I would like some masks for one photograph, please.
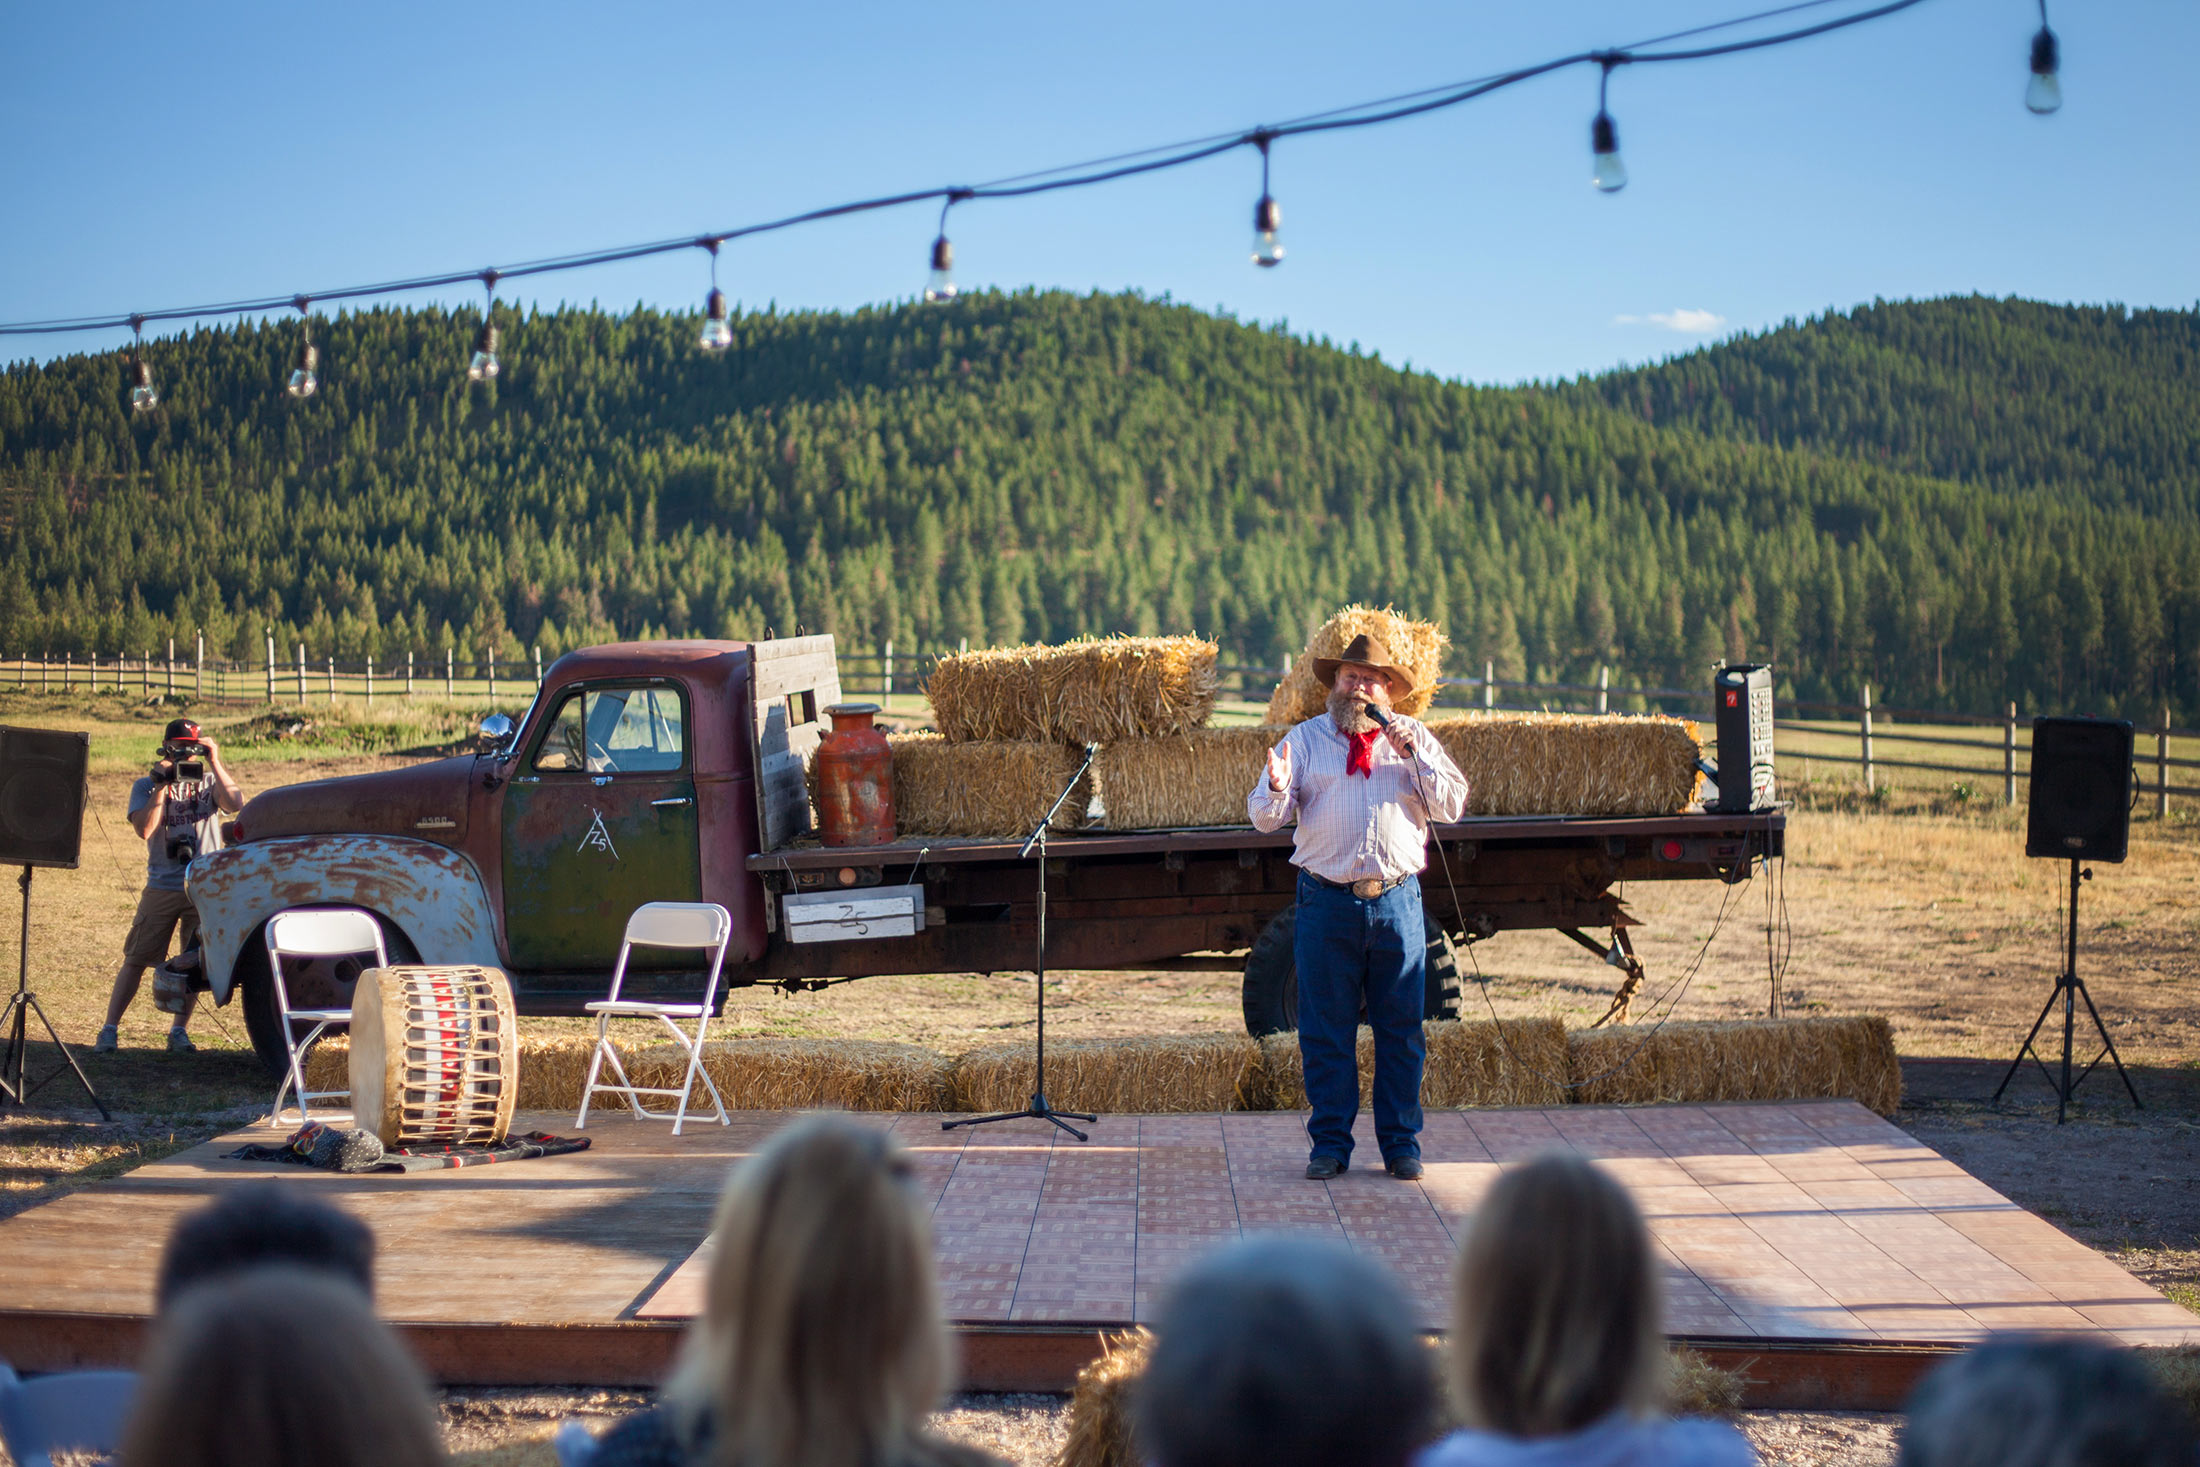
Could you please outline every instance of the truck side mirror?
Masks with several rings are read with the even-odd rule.
[[[482,719],[479,728],[479,740],[480,752],[493,755],[502,755],[510,749],[515,733],[515,725],[509,716],[499,713],[492,713]]]

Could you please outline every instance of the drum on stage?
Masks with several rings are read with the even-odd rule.
[[[349,1053],[350,1087],[355,1126],[373,1130],[386,1147],[421,1145],[491,1145],[505,1139],[518,1090],[518,1040],[515,1011],[507,978],[497,969],[471,966],[394,966],[362,972],[354,991]]]

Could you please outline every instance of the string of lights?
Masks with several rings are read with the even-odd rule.
[[[727,302],[716,281],[720,247],[735,240],[933,200],[941,208],[923,300],[945,304],[958,296],[948,218],[955,206],[972,201],[1013,199],[1094,186],[1187,166],[1248,146],[1259,151],[1262,187],[1254,211],[1252,261],[1263,268],[1284,260],[1280,208],[1269,186],[1273,144],[1292,137],[1383,125],[1459,106],[1538,77],[1585,65],[1598,68],[1598,108],[1591,125],[1592,185],[1613,194],[1628,183],[1609,100],[1612,73],[1620,67],[1695,62],[1787,45],[1894,16],[1926,1],[1896,0],[1782,30],[1681,48],[1673,43],[1756,25],[1841,1],[1800,0],[1612,48],[1584,51],[1459,82],[1300,116],[1285,121],[1112,155],[975,184],[926,188],[840,203],[705,234],[538,259],[497,267],[417,276],[315,291],[106,315],[0,323],[0,336],[69,334],[129,328],[133,334],[129,363],[131,407],[148,413],[160,402],[144,352],[143,327],[149,322],[260,315],[295,308],[301,315],[301,339],[286,390],[300,400],[315,394],[320,354],[310,338],[313,305],[388,297],[479,281],[489,296],[467,371],[470,381],[492,381],[500,371],[494,309],[498,282],[589,269],[699,248],[709,253],[711,280],[699,346],[717,352],[732,345]],[[2059,44],[2047,21],[2046,0],[2038,0],[2040,27],[2032,39],[2025,106],[2042,116],[2060,108]]]

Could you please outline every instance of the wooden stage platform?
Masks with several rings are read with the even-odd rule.
[[[980,1389],[1064,1389],[1107,1331],[1149,1319],[1171,1276],[1205,1250],[1249,1232],[1292,1231],[1333,1237],[1394,1267],[1433,1329],[1442,1327],[1458,1231],[1503,1163],[1568,1145],[1607,1164],[1649,1216],[1668,1274],[1668,1332],[1751,1376],[1754,1403],[1891,1409],[1932,1362],[1991,1329],[2079,1330],[2134,1344],[2200,1344],[2200,1320],[1873,1114],[1849,1102],[1430,1112],[1422,1183],[1399,1183],[1370,1166],[1326,1184],[1305,1182],[1302,1119],[1290,1114],[1104,1117],[1085,1146],[1031,1121],[941,1133],[938,1115],[856,1117],[891,1129],[912,1155],[933,1216],[946,1306],[962,1340],[967,1383]],[[175,1216],[219,1190],[256,1177],[311,1190],[367,1219],[380,1239],[379,1304],[441,1378],[454,1383],[649,1384],[659,1379],[701,1297],[704,1234],[727,1167],[788,1119],[781,1113],[739,1113],[730,1127],[695,1123],[677,1140],[665,1124],[608,1115],[590,1126],[593,1149],[576,1155],[459,1171],[349,1177],[220,1159],[220,1153],[274,1133],[255,1126],[0,1222],[0,1357],[28,1370],[129,1362],[143,1332],[160,1245]],[[570,1116],[528,1115],[517,1128],[570,1132]]]

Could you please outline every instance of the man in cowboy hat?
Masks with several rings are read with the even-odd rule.
[[[1265,773],[1247,798],[1251,821],[1265,832],[1297,819],[1293,864],[1299,868],[1294,947],[1303,1073],[1311,1106],[1309,1179],[1326,1180],[1347,1169],[1360,1096],[1355,1031],[1363,1008],[1374,1035],[1375,1065],[1372,1099],[1378,1144],[1392,1176],[1418,1179],[1426,943],[1419,874],[1426,864],[1428,825],[1457,819],[1465,807],[1468,784],[1426,728],[1390,707],[1414,687],[1379,639],[1361,634],[1337,658],[1314,658],[1314,675],[1329,690],[1328,715],[1299,723],[1270,752]]]

